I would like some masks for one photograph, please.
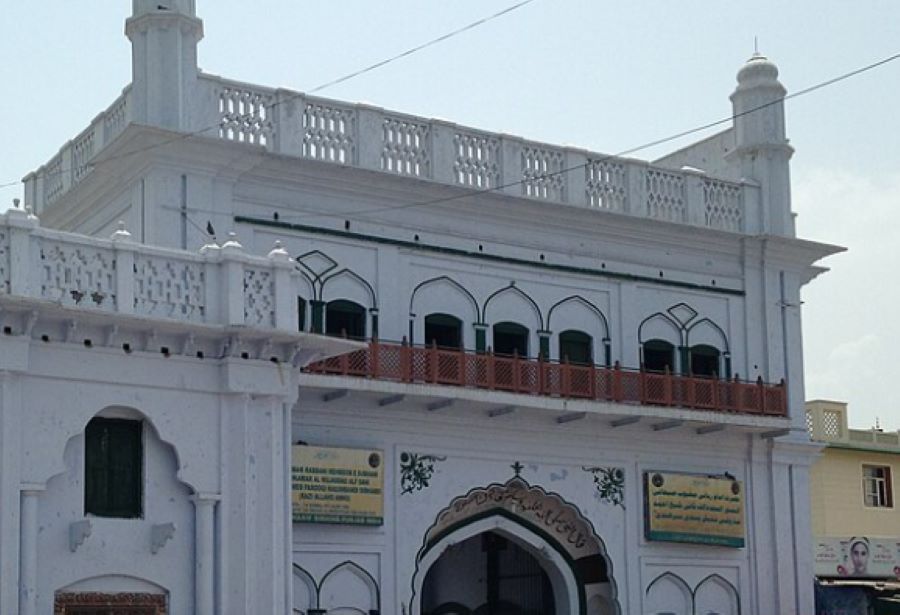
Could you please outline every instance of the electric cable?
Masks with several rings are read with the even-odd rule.
[[[268,114],[280,105],[347,81],[387,65],[487,23],[536,1],[537,0],[523,0],[493,14],[470,23],[462,27],[418,45],[396,55],[333,80],[322,84],[306,92],[297,92],[267,106],[266,110]],[[100,159],[90,162],[86,166],[94,169],[98,166],[112,160],[118,160],[161,147],[166,145],[202,134],[211,130],[221,128],[219,123],[185,133],[148,146],[118,155],[114,158]],[[49,173],[45,171],[42,175],[46,179],[53,176],[71,172],[73,168],[68,168]],[[0,189],[18,185],[20,180],[0,185]]]
[[[352,214],[358,216],[432,205],[499,191],[538,180],[550,178],[583,169],[590,165],[629,155],[653,147],[667,143],[730,122],[738,118],[811,93],[899,59],[900,53],[896,53],[883,59],[823,81],[771,101],[732,115],[624,150],[614,154],[600,155],[585,163],[480,190],[475,189],[465,194],[360,211],[328,212],[288,215],[278,217],[282,219],[299,219],[311,217],[344,217]]]

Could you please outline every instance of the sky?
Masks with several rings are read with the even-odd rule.
[[[719,0],[536,0],[514,12],[397,62],[319,93],[323,96],[454,121],[460,124],[613,154],[728,116],[736,72],[752,53],[756,37],[761,51],[779,66],[781,82],[794,92],[900,52],[900,3],[895,0],[757,0],[741,3]],[[822,261],[830,270],[803,289],[804,345],[807,399],[832,399],[849,402],[851,426],[900,429],[900,409],[890,367],[900,335],[898,275],[892,264],[900,230],[900,60],[787,103],[788,136],[796,150],[792,163],[793,197],[799,237],[846,246],[849,251]],[[510,6],[515,0],[341,0],[196,0],[207,34],[198,51],[203,71],[249,82],[306,91]],[[0,185],[16,181],[48,160],[117,96],[130,80],[130,44],[122,31],[132,3],[125,0],[42,0],[34,2],[0,0],[0,84],[0,116],[4,121],[0,163]],[[702,136],[639,152],[634,157],[653,159]],[[22,195],[21,186],[0,188],[0,210]]]

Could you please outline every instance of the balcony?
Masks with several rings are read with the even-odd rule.
[[[309,365],[305,370],[309,374],[345,376],[406,383],[441,385],[567,399],[677,408],[781,418],[788,416],[785,382],[770,384],[729,379],[685,376],[621,368],[617,362],[613,368],[593,365],[580,365],[502,355],[383,342],[372,339],[366,348]]]

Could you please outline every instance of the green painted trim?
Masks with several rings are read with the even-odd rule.
[[[826,448],[832,448],[851,451],[871,453],[881,453],[887,455],[895,455],[900,454],[900,447],[884,448],[874,444],[868,448],[864,443],[850,444],[846,444],[838,442],[822,441],[813,440],[815,443],[826,444]]]
[[[476,335],[476,352],[482,353],[486,351],[486,329],[482,327],[477,327],[475,331]]]
[[[311,328],[313,333],[318,333],[320,334],[324,332],[324,307],[325,305],[323,301],[314,300],[310,301],[311,307]]]
[[[540,352],[540,357],[545,360],[549,360],[550,356],[550,340],[548,336],[541,335],[539,336]],[[560,357],[561,361],[564,358]]]
[[[687,533],[658,531],[647,531],[646,536],[647,540],[658,541],[688,543],[706,545],[742,548],[746,545],[743,537],[739,538]]]
[[[243,216],[234,216],[235,222],[304,232],[314,234],[335,236],[417,250],[484,260],[564,272],[665,286],[698,290],[719,294],[738,296],[745,296],[745,291],[714,286],[662,279],[646,276],[580,267],[530,261],[523,259],[493,255],[459,249],[380,237],[352,232]]]

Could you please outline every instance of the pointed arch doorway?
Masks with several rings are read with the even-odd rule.
[[[573,504],[518,477],[504,483],[474,490],[456,499],[440,513],[428,532],[418,555],[413,583],[412,615],[620,615],[606,550],[590,523]]]

